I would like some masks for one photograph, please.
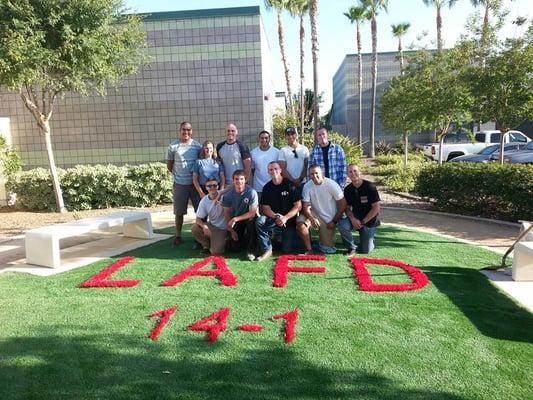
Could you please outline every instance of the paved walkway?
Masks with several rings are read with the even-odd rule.
[[[446,236],[483,247],[496,252],[502,254],[513,244],[519,233],[520,227],[516,224],[428,211],[391,207],[383,207],[381,217],[383,223],[406,227]],[[102,254],[101,258],[119,254],[132,248],[146,245],[146,241],[133,242],[127,238],[122,238],[123,242],[115,238],[110,241],[110,232],[92,234],[61,242],[62,251],[62,257],[64,264],[60,269],[43,268],[25,265],[24,256],[24,239],[20,237],[5,241],[0,243],[0,272],[15,271],[34,273],[40,275],[48,275],[57,273],[93,262]],[[533,313],[533,282],[515,282],[501,271],[490,271],[485,274],[494,284]],[[153,213],[153,219],[154,229],[173,225],[174,218],[171,212]],[[190,222],[194,221],[194,215],[191,208],[184,222]],[[164,239],[169,236],[161,235],[158,240]]]

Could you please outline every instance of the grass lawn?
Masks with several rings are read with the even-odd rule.
[[[259,263],[242,261],[244,254],[226,256],[228,266],[238,277],[238,286],[226,287],[212,277],[193,277],[173,287],[161,287],[161,283],[202,258],[190,249],[191,237],[178,249],[172,249],[168,240],[126,254],[137,258],[113,275],[111,279],[142,279],[140,284],[131,288],[77,288],[80,284],[116,260],[108,259],[83,268],[47,278],[11,273],[0,274],[0,399],[282,399],[533,399],[533,316],[495,289],[478,269],[499,264],[500,256],[485,250],[429,234],[384,226],[378,230],[377,248],[371,257],[390,258],[417,266],[429,276],[430,284],[418,291],[374,293],[360,291],[345,255],[328,256],[326,262],[307,262],[303,265],[326,265],[326,274],[290,273],[286,288],[272,287],[274,259]],[[227,329],[216,343],[208,343],[205,332],[186,331],[187,326],[226,306],[231,308]],[[299,308],[295,342],[286,345],[283,340],[283,321],[271,319],[273,315]],[[156,342],[147,338],[158,320],[147,318],[151,313],[177,305],[177,311]],[[369,267],[376,282],[408,282],[407,275],[396,267]],[[264,325],[262,332],[240,332],[235,327],[246,322]]]

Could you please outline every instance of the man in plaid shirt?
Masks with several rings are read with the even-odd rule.
[[[316,144],[311,153],[310,158],[309,165],[319,164],[320,165],[325,177],[332,179],[338,183],[341,188],[344,188],[346,181],[346,159],[344,151],[340,145],[333,143],[328,140],[328,132],[326,128],[322,127],[315,132]]]

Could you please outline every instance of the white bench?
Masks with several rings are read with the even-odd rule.
[[[144,239],[149,239],[153,238],[153,232],[151,216],[150,212],[132,212],[124,211],[76,221],[33,229],[27,232],[25,236],[26,263],[31,264],[55,268],[60,267],[60,252],[59,241],[66,238],[79,236],[93,231],[110,229],[115,228],[122,228],[123,236]]]
[[[512,269],[512,277],[514,281],[533,281],[533,231],[531,227],[531,223],[526,221],[521,221],[521,236],[520,241],[515,244]]]

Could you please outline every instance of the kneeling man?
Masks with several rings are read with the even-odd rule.
[[[310,226],[319,230],[319,243],[318,250],[323,253],[332,254],[336,252],[335,243],[335,228],[346,208],[346,203],[341,187],[333,180],[323,176],[321,167],[317,164],[310,166],[309,173],[311,180],[304,185],[302,193],[302,199],[303,203],[302,210],[303,214],[300,215],[297,220],[297,229],[305,247],[306,253],[312,253],[311,241],[309,230]]]
[[[374,184],[369,181],[362,179],[362,175],[357,165],[352,164],[348,166],[348,173],[351,183],[344,190],[344,195],[347,202],[346,215],[349,217],[341,219],[339,223],[339,229],[342,238],[348,247],[348,255],[353,255],[357,250],[361,253],[370,253],[374,248],[374,240],[375,230],[379,223],[377,218],[380,211],[380,198],[377,190]],[[352,235],[352,230],[357,230],[359,233],[359,247],[356,246]]]
[[[268,173],[271,179],[263,188],[260,204],[262,214],[257,220],[256,224],[259,252],[260,256],[255,260],[260,261],[269,258],[272,254],[272,245],[271,236],[275,234],[281,234],[283,253],[290,253],[297,247],[296,222],[296,217],[301,208],[301,202],[294,185],[286,178],[282,178],[282,171],[281,167],[277,161],[273,161],[268,164]]]
[[[209,251],[211,255],[222,255],[224,252],[227,234],[226,227],[226,222],[222,205],[220,204],[218,190],[218,181],[214,178],[208,178],[205,184],[208,194],[201,199],[196,214],[196,221],[191,230],[194,237],[202,246],[204,250]]]
[[[246,185],[246,176],[244,170],[237,170],[232,174],[233,186],[229,191],[224,194],[222,201],[227,228],[231,238],[228,242],[228,250],[235,251],[247,250],[247,258],[252,262],[255,258],[255,253],[256,238],[255,223],[258,207],[258,194],[254,189]]]

